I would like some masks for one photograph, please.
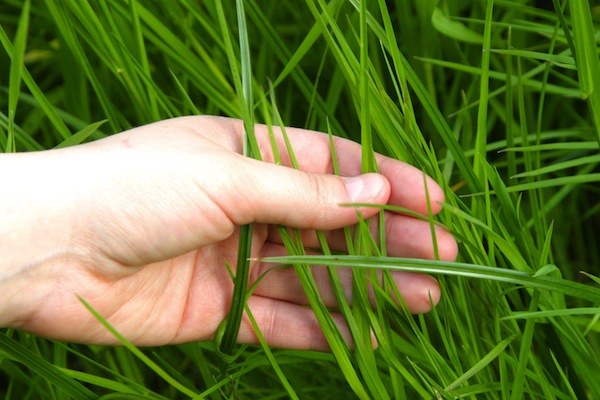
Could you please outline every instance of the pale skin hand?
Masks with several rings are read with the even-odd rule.
[[[241,156],[243,127],[240,121],[215,117],[184,117],[144,126],[96,142],[67,149],[0,156],[0,169],[13,172],[3,181],[0,198],[0,326],[22,329],[45,337],[92,344],[117,344],[117,340],[83,307],[76,294],[85,299],[124,336],[137,345],[159,345],[211,339],[228,311],[233,286],[224,261],[235,267],[239,225],[254,222],[253,258],[286,254],[273,223],[304,229],[306,246],[316,246],[314,229],[326,230],[332,249],[344,251],[344,241],[340,228],[357,222],[356,209],[338,205],[351,202],[398,205],[426,214],[427,208],[422,171],[380,155],[377,159],[381,174],[369,174],[346,180],[333,176],[328,137],[323,134],[293,129],[287,131],[303,172],[292,170],[279,129],[275,131],[284,166],[274,165],[267,129],[258,125],[256,133],[265,163]],[[274,347],[326,350],[327,345],[291,268],[269,272],[249,300],[249,305],[266,340]],[[434,258],[429,224],[403,215],[387,213],[386,224],[389,256]],[[394,273],[394,278],[410,312],[423,313],[430,309],[429,295],[436,303],[441,295],[436,281],[429,276],[409,273]],[[336,148],[343,177],[360,176],[360,145],[336,138]],[[454,260],[458,251],[454,238],[439,228],[437,235],[440,259]],[[315,273],[327,306],[336,306],[325,272],[317,267]],[[443,193],[437,184],[426,178],[433,212],[439,212]],[[244,318],[239,336],[240,343],[258,342],[249,321]],[[251,282],[273,265],[252,261]],[[339,270],[351,298],[351,271]],[[359,209],[366,218],[377,212],[374,208]],[[334,315],[345,335],[349,336],[339,315]]]

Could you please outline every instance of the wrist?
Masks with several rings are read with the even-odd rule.
[[[68,202],[61,193],[57,172],[53,167],[52,157],[48,157],[46,152],[30,153],[6,154],[0,155],[0,169],[10,173],[4,175],[0,193],[0,327],[18,327],[28,316],[45,296],[44,279],[51,271],[50,266],[61,262],[72,250],[69,245],[70,234],[68,221],[63,218],[69,206]]]

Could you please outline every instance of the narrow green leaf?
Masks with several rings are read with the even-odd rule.
[[[595,32],[589,0],[569,0],[572,19],[574,42],[576,52],[575,56],[576,60],[581,92],[581,96],[588,100],[591,115],[595,126],[598,139],[600,143],[600,63],[598,57],[598,51],[595,38]]]
[[[566,387],[567,387],[570,398],[575,399],[577,398],[577,396],[573,389],[573,388],[567,375],[564,371],[563,368],[560,364],[555,355],[554,352],[550,351],[554,364],[557,369],[558,370],[562,380]]]
[[[552,310],[536,311],[532,312],[528,311],[524,311],[514,312],[508,316],[502,317],[502,320],[517,319],[542,318],[553,317],[557,317],[577,315],[600,315],[600,308],[590,308],[578,307],[576,308],[562,309]]]
[[[301,263],[326,266],[406,271],[430,274],[439,274],[491,280],[510,283],[514,285],[543,290],[550,292],[554,291],[593,302],[600,302],[600,289],[564,279],[546,276],[534,277],[532,273],[501,268],[462,263],[402,258],[382,257],[346,256],[285,256],[283,257],[274,257],[262,258],[261,262],[282,263],[288,264]]]
[[[255,333],[264,352],[286,392],[290,399],[300,399],[292,387],[289,381],[286,377],[264,337],[261,332],[255,319],[248,306],[246,304],[245,310],[252,325]]]
[[[26,0],[23,6],[15,38],[11,61],[9,81],[8,110],[8,132],[5,153],[16,152],[15,143],[15,120],[22,78],[23,64],[23,59],[25,51],[29,24],[30,0]]]
[[[220,352],[227,356],[233,355],[243,315],[244,308],[246,301],[246,292],[248,284],[250,257],[251,252],[252,234],[253,228],[251,223],[240,227],[240,238],[233,295],[229,312],[226,318],[226,323],[222,338],[217,343]]]
[[[98,397],[86,387],[70,377],[57,367],[37,355],[31,350],[15,340],[10,338],[4,334],[0,334],[0,350],[13,360],[24,365],[27,368],[44,379],[49,383],[64,392],[72,398],[85,399],[95,399]]]
[[[533,276],[534,277],[536,277],[548,275],[554,272],[559,270],[557,266],[552,264],[548,264],[537,270]]]
[[[595,282],[600,285],[600,277],[597,277],[591,274],[584,271],[581,271],[581,273],[585,275],[589,278],[593,280]]]
[[[78,381],[87,383],[113,391],[123,395],[128,394],[136,394],[139,396],[143,395],[137,391],[133,389],[128,385],[111,379],[104,378],[100,376],[79,371],[70,369],[61,368],[60,370],[67,376],[70,376]],[[151,398],[153,397],[147,396]]]
[[[515,56],[525,58],[537,59],[540,60],[547,61],[559,67],[568,69],[572,70],[576,70],[575,59],[570,56],[551,54],[539,52],[522,50],[518,50],[490,49],[490,52],[507,55]]]
[[[78,296],[78,298],[81,302],[104,327],[128,350],[145,364],[149,368],[175,389],[189,397],[195,397],[198,395],[189,389],[184,385],[177,381],[172,377],[140,350],[136,347],[113,327],[84,299]]]
[[[479,179],[484,174],[485,167],[481,162],[485,160],[488,132],[487,118],[488,114],[488,106],[490,58],[491,38],[492,20],[494,0],[486,0],[486,9],[484,35],[482,46],[481,76],[480,80],[479,101],[479,105],[477,117],[477,126],[475,148],[476,153],[482,158],[474,157],[474,170],[475,174]]]
[[[516,192],[541,189],[545,188],[586,183],[600,182],[600,173],[594,173],[592,174],[585,174],[542,180],[534,182],[510,186],[506,189],[510,192]]]
[[[446,391],[450,391],[454,390],[479,372],[488,365],[500,355],[506,348],[517,336],[517,334],[514,334],[509,337],[501,341],[477,363],[462,375],[445,388]]]
[[[97,131],[96,130],[108,120],[103,120],[89,125],[62,142],[53,148],[55,149],[67,147],[77,145],[81,143],[87,139],[90,135]]]
[[[575,167],[589,165],[596,165],[600,164],[600,155],[594,155],[577,158],[572,160],[561,162],[536,169],[516,174],[510,177],[513,179],[522,178],[530,176],[538,176],[555,172],[567,170]]]
[[[360,25],[360,61],[359,84],[359,110],[361,125],[362,173],[373,172],[376,167],[374,159],[373,143],[371,132],[369,89],[370,78],[368,73],[369,69],[369,49],[368,45],[369,41],[367,26],[367,14],[366,1],[360,1],[359,23]]]
[[[546,93],[557,94],[569,98],[575,98],[580,96],[579,89],[572,88],[550,84],[545,85],[541,82],[531,78],[544,71],[545,65],[543,64],[526,72],[522,76],[522,84],[526,87],[540,91],[545,88]],[[469,73],[475,75],[482,75],[481,68],[471,66],[444,60],[416,57],[421,61]],[[518,78],[514,76],[507,76],[507,74],[502,72],[489,70],[488,73],[490,78],[505,81],[509,81],[514,86],[517,82]],[[490,98],[506,90],[506,85],[490,94]],[[478,102],[473,104],[480,104]]]
[[[231,71],[240,102],[245,131],[244,136],[244,155],[261,160],[261,154],[254,133],[254,107],[252,87],[252,78],[250,54],[243,1],[237,0],[236,5],[240,45],[241,63],[241,70],[239,69],[237,60],[222,4],[218,1],[217,6],[219,20],[225,41],[226,49]],[[239,244],[233,295],[229,313],[226,318],[225,330],[218,346],[220,352],[227,356],[232,355],[237,339],[246,302],[246,293],[248,284],[253,230],[252,224],[240,226]]]
[[[532,344],[536,320],[532,319],[528,319],[525,324],[525,328],[520,341],[520,348],[517,367],[515,371],[515,378],[512,387],[510,400],[515,400],[522,399],[525,388],[525,374],[527,367],[530,362],[530,355],[532,352]],[[540,295],[539,291],[534,291],[529,308],[530,313],[538,309]]]
[[[431,20],[434,27],[443,34],[455,40],[472,44],[483,44],[484,40],[482,35],[468,28],[461,22],[453,20],[443,12],[440,8],[436,7],[434,10]]]

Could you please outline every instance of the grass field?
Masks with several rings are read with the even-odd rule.
[[[600,159],[600,2],[591,0],[395,0],[224,1],[58,0],[1,0],[0,5],[0,147],[4,152],[41,150],[78,144],[160,119],[191,114],[225,115],[268,124],[300,126],[354,139],[362,144],[364,172],[371,170],[374,150],[413,164],[437,180],[447,195],[441,214],[429,222],[447,227],[461,243],[457,263],[386,257],[386,248],[376,245],[362,222],[349,238],[350,255],[332,255],[323,242],[323,256],[305,256],[303,244],[282,230],[291,256],[271,261],[288,263],[295,268],[334,351],[330,353],[300,352],[263,346],[235,348],[236,358],[224,358],[210,342],[151,348],[85,346],[44,340],[12,329],[0,331],[0,395],[7,399],[176,398],[441,399],[600,399],[600,367]],[[352,352],[341,338],[315,290],[309,265],[328,267],[335,287],[336,267],[354,268],[356,301],[352,309],[342,301],[340,309],[351,327],[356,349]],[[377,280],[373,269],[418,271],[434,274],[442,286],[443,298],[431,314],[413,316],[391,299],[395,293],[388,279]],[[374,285],[378,305],[373,309],[364,298],[368,284]],[[376,334],[380,348],[370,349],[369,330]]]

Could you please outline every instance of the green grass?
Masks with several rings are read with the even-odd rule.
[[[599,60],[600,4],[585,0],[517,1],[442,0],[261,2],[250,0],[228,2],[103,0],[4,0],[0,5],[0,144],[2,151],[31,151],[73,145],[164,118],[189,114],[220,114],[244,119],[247,133],[246,156],[259,157],[252,134],[252,122],[307,127],[362,142],[364,171],[374,171],[374,150],[411,163],[435,178],[447,193],[442,213],[429,223],[445,225],[461,243],[457,263],[389,258],[384,247],[377,247],[364,220],[348,238],[349,256],[332,255],[321,234],[323,256],[308,256],[294,231],[280,230],[291,257],[275,260],[294,267],[333,350],[331,354],[273,349],[266,346],[235,347],[236,325],[247,295],[243,273],[235,275],[240,287],[218,348],[211,342],[143,349],[88,346],[48,341],[9,329],[0,333],[0,395],[8,399],[47,398],[210,398],[384,398],[600,399],[600,286],[599,217],[600,67]],[[444,296],[436,309],[425,316],[412,316],[392,300],[396,292],[386,272],[379,282],[373,269],[429,272],[439,279]],[[317,293],[310,265],[326,267],[357,348],[349,350]],[[356,297],[352,309],[344,299],[335,267],[353,268]],[[368,283],[374,286],[378,306],[371,308],[365,295]],[[371,330],[380,342],[377,351],[370,348]],[[250,227],[240,242],[247,247]],[[238,260],[238,273],[246,259]]]

